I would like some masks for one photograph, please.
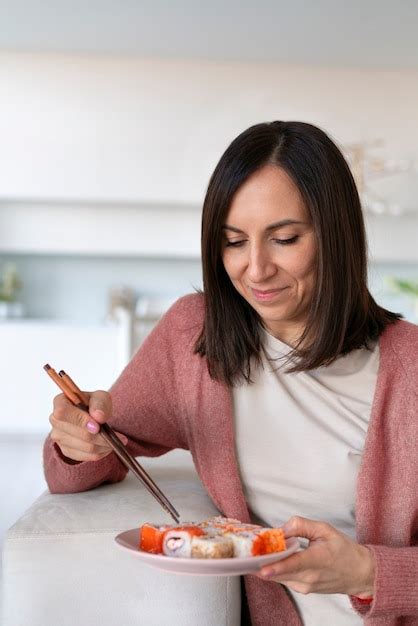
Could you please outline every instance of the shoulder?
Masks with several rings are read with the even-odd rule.
[[[188,327],[191,325],[202,325],[204,318],[204,295],[201,293],[192,293],[184,296],[178,299],[170,308],[166,313],[165,317],[169,318],[172,323],[175,322],[179,328],[183,326]]]
[[[180,340],[186,343],[194,343],[200,334],[204,323],[205,310],[204,295],[201,293],[195,293],[186,295],[180,298],[172,305],[161,319],[156,328],[159,334],[165,335],[168,341],[176,343]]]
[[[380,338],[380,348],[382,356],[387,356],[391,360],[395,359],[402,367],[406,371],[412,374],[413,376],[418,375],[418,361],[416,357],[418,350],[418,326],[410,322],[404,320],[400,320],[387,326]]]
[[[173,304],[143,341],[132,360],[135,365],[139,366],[144,362],[148,363],[148,367],[152,364],[157,364],[164,369],[168,367],[181,368],[184,361],[194,354],[194,346],[201,332],[204,319],[204,295],[196,293],[182,297]]]

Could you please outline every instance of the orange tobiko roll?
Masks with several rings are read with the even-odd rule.
[[[268,554],[282,551],[286,550],[286,546],[284,534],[283,530],[280,528],[270,528],[272,529],[267,529],[260,532],[259,537],[262,541],[263,546],[262,546],[260,554]]]
[[[244,558],[251,556],[259,556],[281,551],[286,549],[283,530],[281,529],[268,528],[266,529],[247,530],[238,532],[227,532],[225,535],[231,537],[233,544],[235,557]]]
[[[163,526],[157,527],[147,523],[145,523],[140,527],[139,538],[139,546],[140,550],[156,554],[161,554],[162,552],[163,535],[169,526]]]

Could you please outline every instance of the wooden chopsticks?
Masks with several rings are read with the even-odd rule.
[[[127,450],[117,436],[114,430],[106,423],[100,425],[100,434],[103,438],[110,446],[125,466],[140,480],[159,503],[171,516],[178,524],[180,520],[179,514],[171,503],[145,470]],[[88,397],[81,391],[68,374],[61,370],[57,373],[49,364],[45,364],[44,369],[65,395],[74,405],[88,413]]]

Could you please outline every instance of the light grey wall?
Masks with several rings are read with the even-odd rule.
[[[90,323],[101,323],[106,316],[108,304],[108,291],[111,287],[124,285],[133,289],[137,296],[153,296],[167,298],[188,293],[202,286],[201,265],[199,260],[100,257],[39,255],[4,255],[0,256],[0,265],[7,261],[15,262],[24,282],[21,297],[29,317],[58,319]],[[388,308],[404,314],[408,320],[417,321],[412,300],[405,296],[393,292],[388,283],[388,277],[406,278],[418,282],[418,264],[392,263],[371,263],[369,270],[369,281],[371,292],[379,303]]]
[[[201,273],[201,265],[199,260],[99,257],[42,255],[4,255],[0,256],[0,266],[5,262],[15,262],[24,284],[20,296],[29,317],[58,319],[90,323],[100,323],[105,319],[108,309],[108,292],[111,287],[125,286],[133,289],[138,297],[143,296],[171,297],[188,293],[202,286]]]

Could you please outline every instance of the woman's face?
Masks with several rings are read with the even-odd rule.
[[[235,288],[259,314],[267,331],[290,345],[294,344],[304,330],[315,284],[316,256],[316,241],[312,224],[300,192],[287,173],[277,166],[268,164],[254,173],[235,193],[223,227],[223,261],[225,269]]]

